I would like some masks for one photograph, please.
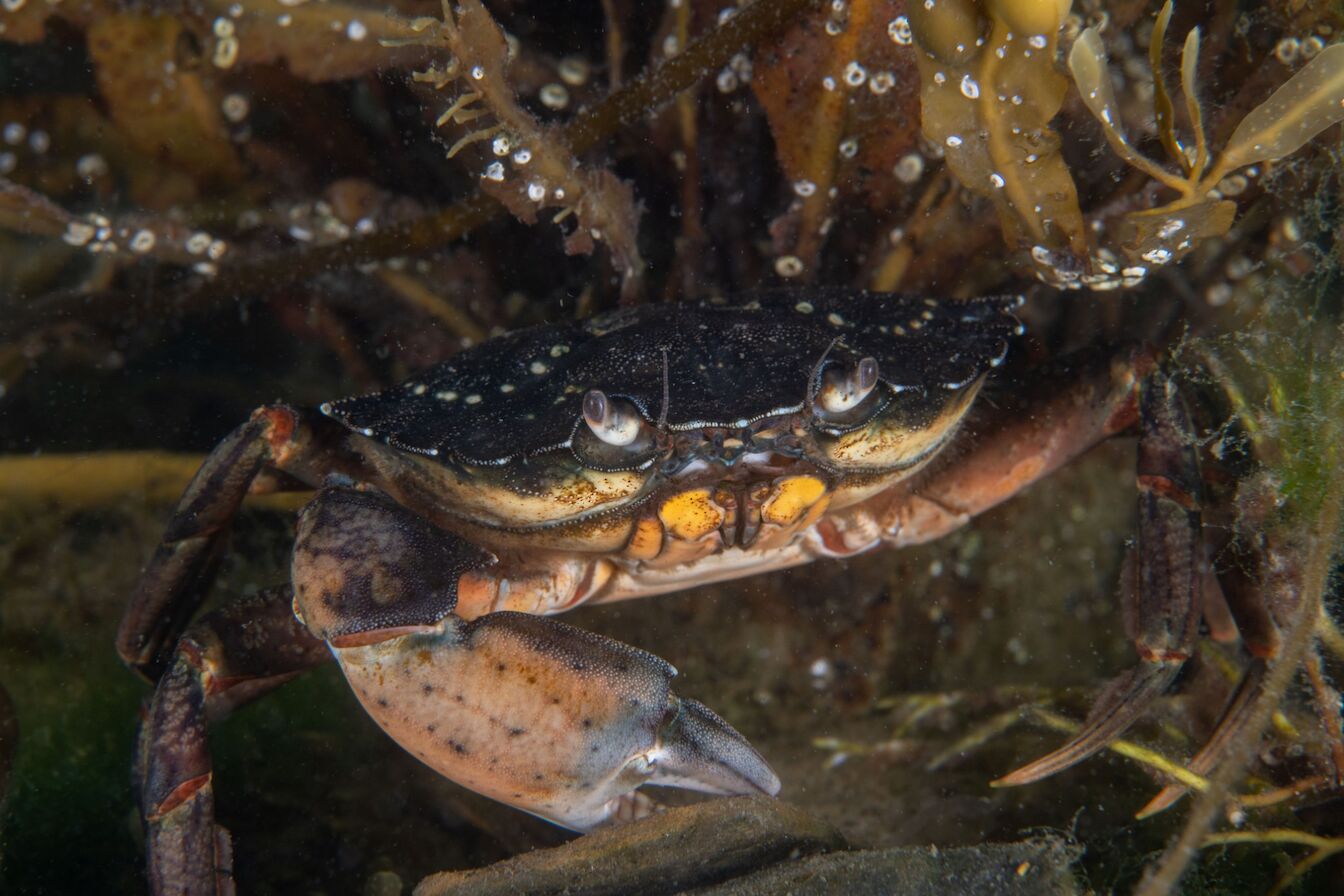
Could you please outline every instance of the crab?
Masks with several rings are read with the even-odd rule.
[[[670,688],[676,670],[654,655],[549,618],[579,605],[637,597],[940,537],[1058,468],[1096,443],[1143,421],[1139,454],[1140,534],[1126,592],[1140,664],[1102,693],[1088,725],[1064,747],[1003,779],[1015,785],[1037,780],[1084,759],[1122,732],[1175,679],[1209,607],[1201,533],[1198,469],[1180,396],[1146,352],[1133,349],[1070,358],[1066,376],[1042,373],[1007,405],[970,414],[977,393],[1021,333],[1018,296],[955,300],[835,290],[759,294],[741,302],[651,305],[519,331],[482,343],[392,389],[307,410],[265,405],[214,449],[185,491],[129,605],[117,639],[123,660],[157,685],[142,726],[138,766],[150,875],[156,893],[213,893],[228,888],[228,835],[215,824],[207,721],[334,657],[367,714],[397,742],[437,772],[486,796],[578,831],[641,816],[652,809],[640,786],[659,783],[717,794],[778,794],[782,784],[763,757],[727,721]],[[226,605],[186,628],[212,580],[233,516],[247,494],[316,489],[298,519],[289,583]]]

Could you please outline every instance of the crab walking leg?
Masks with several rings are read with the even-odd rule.
[[[1144,382],[1140,396],[1142,431],[1138,450],[1139,530],[1138,545],[1127,561],[1121,584],[1128,632],[1140,656],[1140,664],[1112,681],[1099,697],[1081,731],[1063,747],[994,782],[1002,786],[1032,783],[1087,759],[1129,728],[1173,681],[1192,651],[1198,627],[1205,570],[1200,503],[1201,486],[1198,462],[1187,414],[1173,381],[1157,371]]]
[[[510,612],[491,613],[469,622],[454,614],[457,578],[488,565],[492,558],[377,493],[325,488],[301,515],[294,557],[295,612],[316,636],[328,641],[356,695],[376,722],[398,743],[441,774],[482,794],[578,831],[640,812],[635,789],[648,782],[724,794],[777,793],[780,780],[740,733],[699,703],[678,698],[669,687],[676,670],[654,655],[548,618]]]
[[[204,598],[213,579],[227,540],[231,522],[246,495],[316,485],[329,470],[356,471],[360,468],[352,453],[320,435],[293,410],[280,405],[261,408],[215,447],[186,488],[171,517],[161,541],[142,574],[118,628],[117,649],[126,664],[151,681],[157,680],[172,659],[173,645]]]
[[[153,893],[198,896],[233,893],[228,832],[215,824],[211,760],[207,740],[208,723],[231,708],[260,696],[305,670],[331,659],[325,644],[311,635],[293,616],[290,587],[267,590],[228,605],[202,619],[180,640],[174,661],[158,685],[141,728],[137,764],[141,810],[145,821],[148,873]]]

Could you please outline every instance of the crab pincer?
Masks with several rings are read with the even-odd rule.
[[[698,702],[677,697],[669,688],[676,669],[652,654],[548,618],[513,612],[490,613],[468,622],[455,614],[455,580],[462,572],[490,565],[494,558],[370,491],[324,489],[302,514],[294,557],[295,612],[314,635],[328,642],[354,692],[377,723],[408,750],[437,771],[478,792],[573,829],[585,831],[610,820],[642,815],[649,805],[634,794],[643,783],[669,785],[718,794],[778,793],[780,780],[740,733]]]

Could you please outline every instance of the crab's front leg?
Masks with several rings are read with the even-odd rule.
[[[1054,752],[1019,769],[996,782],[1001,785],[1016,785],[1034,782],[1072,766],[1100,750],[1139,719],[1151,703],[1169,687],[1192,651],[1203,607],[1201,597],[1207,573],[1203,548],[1199,466],[1187,413],[1173,381],[1158,370],[1142,382],[1139,406],[1141,425],[1137,468],[1139,539],[1126,563],[1121,589],[1127,632],[1138,650],[1140,663],[1110,683],[1098,699],[1086,723],[1073,739]]]
[[[301,516],[293,566],[296,612],[314,634],[329,642],[352,687],[370,715],[400,744],[440,773],[478,792],[578,831],[641,811],[635,789],[648,782],[724,794],[777,793],[780,781],[741,735],[704,706],[671,693],[672,667],[651,654],[547,618],[508,612],[492,613],[468,622],[453,613],[457,578],[488,563],[484,554],[375,493],[330,488],[321,493]]]

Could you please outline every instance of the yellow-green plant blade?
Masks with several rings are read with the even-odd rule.
[[[1129,142],[1120,127],[1119,108],[1115,98],[1102,39],[1095,27],[1083,30],[1075,42],[1068,59],[1069,68],[1085,104],[1101,124],[1108,143],[1117,154],[1129,164],[1184,195],[1189,194],[1189,185],[1182,179],[1166,171],[1137,151]]]
[[[1263,161],[1281,158],[1294,152],[1326,128],[1344,119],[1344,44],[1334,44],[1322,51],[1267,100],[1248,114],[1235,130],[1217,167],[1220,174]]]
[[[1198,66],[1200,45],[1200,32],[1198,26],[1188,33],[1182,52],[1182,62],[1181,79],[1185,103],[1196,143],[1196,150],[1193,162],[1185,157],[1185,153],[1181,151],[1181,157],[1186,167],[1186,172],[1196,179],[1203,174],[1208,162],[1208,148],[1203,123],[1202,109],[1199,102],[1196,87],[1196,78]]]
[[[1174,108],[1162,69],[1162,51],[1166,33],[1174,8],[1173,0],[1167,0],[1156,18],[1149,44],[1149,61],[1154,87],[1153,106],[1157,130],[1163,146],[1171,158],[1177,160],[1188,173],[1190,169],[1188,160],[1175,134]]]

